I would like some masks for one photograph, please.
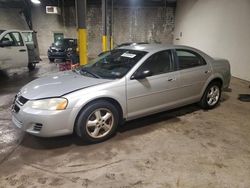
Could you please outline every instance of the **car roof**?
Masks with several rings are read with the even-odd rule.
[[[188,49],[193,50],[194,48],[186,46],[181,45],[165,44],[137,44],[139,45],[128,46],[124,46],[117,48],[120,49],[125,49],[136,50],[143,51],[152,52],[168,49],[180,49],[180,48],[184,49]]]

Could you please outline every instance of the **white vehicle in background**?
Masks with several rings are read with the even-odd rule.
[[[27,30],[28,31],[10,30],[0,30],[0,70],[12,69],[13,68],[28,67],[30,71],[34,70],[37,63],[41,60],[39,54],[39,50],[37,42],[36,33],[35,31]]]

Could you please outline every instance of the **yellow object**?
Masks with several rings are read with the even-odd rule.
[[[102,37],[102,51],[104,52],[108,50],[107,45],[107,37],[108,36],[104,35]]]
[[[88,63],[87,50],[87,30],[85,29],[78,29],[78,45],[79,51],[80,65],[84,65]]]
[[[110,50],[114,49],[113,48],[113,36],[110,36],[110,47],[111,49]]]

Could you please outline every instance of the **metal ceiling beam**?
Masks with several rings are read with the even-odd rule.
[[[25,17],[26,23],[27,23],[30,30],[34,29],[33,28],[32,20],[31,11],[31,4],[29,0],[22,0],[24,5],[23,9],[23,13]]]
[[[140,7],[151,7],[149,6],[158,7],[170,6],[172,7],[176,6],[176,0],[135,0],[114,0],[113,5],[116,7],[131,7],[135,6]],[[102,3],[102,0],[88,0],[87,2],[87,6],[97,6],[101,7]],[[47,0],[43,0],[43,3],[47,5],[52,5],[56,6],[58,3],[58,1],[58,0]],[[65,7],[66,6],[75,6],[75,1],[73,0],[64,0]],[[60,1],[62,1],[63,0],[59,0]]]

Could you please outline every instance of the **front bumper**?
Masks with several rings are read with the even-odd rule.
[[[59,59],[66,59],[67,57],[67,53],[65,52],[49,52],[48,50],[48,58]]]
[[[28,108],[15,103],[15,107],[19,110],[18,111],[12,110],[12,121],[14,125],[20,129],[33,135],[44,137],[49,137],[65,135],[73,133],[74,121],[70,116],[71,112],[71,109],[67,109],[58,111],[40,110]]]

